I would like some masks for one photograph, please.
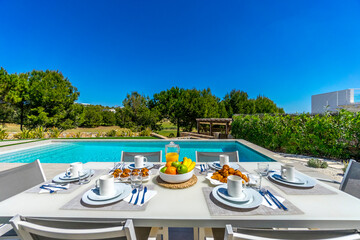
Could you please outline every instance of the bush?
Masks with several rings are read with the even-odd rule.
[[[146,128],[146,129],[140,132],[139,135],[140,136],[150,136],[151,132],[152,132],[150,128]]]
[[[106,133],[106,136],[111,137],[115,137],[117,135],[117,131],[113,129],[109,131]]]
[[[52,128],[48,130],[48,131],[50,138],[58,138],[62,132],[63,131],[55,127]]]
[[[118,128],[117,135],[117,136],[122,137],[129,137],[133,135],[133,133],[130,129],[124,128],[120,128],[119,130]]]
[[[327,162],[323,161],[322,161],[319,159],[311,159],[309,160],[308,160],[307,164],[309,167],[318,168],[327,168],[328,166]]]
[[[168,138],[174,138],[175,136],[175,134],[174,133],[170,133],[168,136]]]
[[[310,155],[318,157],[335,158],[339,159],[360,158],[360,113],[351,113],[342,109],[338,114],[314,115],[307,114],[291,115],[282,115],[278,114],[274,115],[267,114],[261,115],[252,115],[236,116],[232,125],[232,130],[231,134],[236,138],[241,138],[274,151],[296,154],[301,154]]]
[[[22,131],[14,135],[15,138],[20,139],[30,139],[35,138],[33,131],[27,129],[23,129]]]
[[[8,134],[7,134],[5,129],[2,129],[0,126],[0,140],[3,140],[7,138]]]

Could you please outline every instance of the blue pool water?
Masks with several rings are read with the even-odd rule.
[[[158,141],[131,141],[103,142],[99,141],[95,142],[65,142],[54,142],[46,145],[4,154],[0,154],[0,162],[17,162],[28,163],[38,159],[43,163],[53,163],[90,162],[115,162],[120,160],[121,156],[121,151],[134,152],[152,152],[162,150],[163,152],[163,161],[165,161],[165,145],[170,142]],[[239,151],[239,158],[240,162],[258,162],[275,161],[235,141],[228,142],[222,141],[217,142],[205,141],[180,141],[178,142],[174,142],[180,145],[180,159],[186,156],[194,160],[195,162],[195,151],[208,152],[224,152]]]

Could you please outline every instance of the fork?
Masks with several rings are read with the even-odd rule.
[[[263,188],[259,190],[259,192],[264,198],[271,207],[272,205],[268,199],[267,198],[265,194],[266,194],[266,192],[264,188]]]

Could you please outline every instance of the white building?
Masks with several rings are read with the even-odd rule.
[[[314,95],[312,95],[311,100],[311,112],[314,114],[323,113],[326,111],[335,112],[341,109],[346,109],[350,111],[360,111],[360,88],[354,88],[338,91],[326,93]]]

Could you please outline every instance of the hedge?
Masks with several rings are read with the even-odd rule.
[[[312,115],[304,113],[297,115],[283,115],[279,114],[275,115],[266,114],[260,115],[239,115],[235,117],[232,126],[232,135],[236,138],[244,139],[253,143],[274,151],[296,154],[310,155],[312,156],[339,159],[360,158],[360,113],[352,113],[342,109],[338,114]]]

